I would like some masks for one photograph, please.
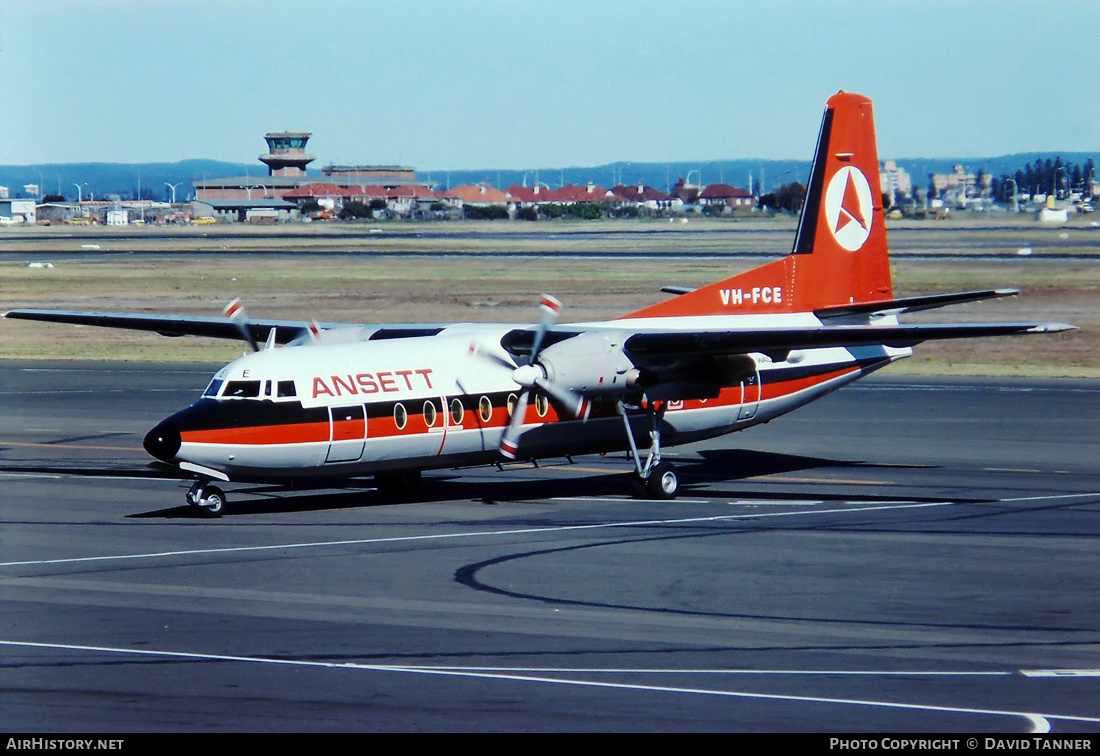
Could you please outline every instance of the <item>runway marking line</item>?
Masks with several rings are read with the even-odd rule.
[[[583,687],[780,701],[857,706],[971,715],[1018,717],[1027,720],[1036,734],[1050,732],[1050,720],[1077,722],[1100,723],[1100,717],[908,703],[878,700],[766,693],[589,680],[546,676],[561,672],[553,669],[435,667],[328,662],[262,657],[99,646],[0,640],[2,646],[44,649],[60,651],[77,651],[229,662],[368,671],[506,680]],[[633,670],[608,670],[612,674],[630,674]],[[988,673],[988,675],[1009,676],[1011,672]],[[838,674],[822,670],[818,674]],[[684,670],[668,670],[674,673],[684,673]],[[900,674],[884,671],[881,675]],[[706,674],[714,671],[702,670]]]
[[[795,517],[810,514],[842,514],[905,509],[951,506],[954,502],[922,502],[855,507],[851,508],[788,512],[746,513],[700,517],[633,521],[514,529],[370,538],[254,546],[228,547],[117,555],[107,555],[53,559],[0,562],[0,567],[35,566],[203,555],[267,551],[278,550],[334,547],[480,537],[490,537],[651,526],[658,525],[688,525],[737,520],[782,517]]]
[[[788,476],[781,473],[769,473],[765,474],[745,476],[744,480],[753,480],[768,479],[779,482],[800,483],[826,483],[856,485],[891,485],[892,481],[856,479],[820,478]],[[544,470],[552,469],[557,471],[591,473],[596,474],[606,474],[613,471],[608,468],[586,467],[578,465],[563,465],[545,466],[538,468]]]
[[[48,442],[28,442],[0,441],[0,445],[13,447],[26,448],[31,448],[75,450],[111,451],[124,452],[140,452],[144,453],[142,449],[135,447],[123,447],[99,445],[71,444],[62,441]]]

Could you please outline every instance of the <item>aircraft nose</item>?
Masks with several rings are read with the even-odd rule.
[[[181,446],[181,438],[179,429],[176,425],[168,421],[163,421],[150,430],[146,435],[143,442],[144,449],[152,456],[164,462],[171,462],[179,451]]]

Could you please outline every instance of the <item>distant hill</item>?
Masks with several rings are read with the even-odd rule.
[[[807,182],[811,161],[738,159],[732,160],[653,162],[619,162],[586,167],[523,169],[478,169],[443,171],[417,168],[417,177],[431,180],[437,189],[484,182],[501,189],[516,184],[532,186],[537,182],[555,189],[564,184],[583,185],[592,182],[607,189],[617,184],[635,185],[641,183],[666,192],[681,177],[693,184],[724,183],[749,190],[750,175],[755,185],[763,179],[766,191],[794,181]],[[140,190],[143,197],[159,200],[171,199],[171,191],[165,184],[175,184],[177,201],[184,201],[192,195],[191,181],[240,175],[266,176],[266,169],[256,162],[241,163],[198,159],[167,163],[72,163],[16,166],[0,164],[0,185],[9,187],[11,197],[23,197],[23,185],[41,183],[43,194],[59,193],[70,199],[77,199],[77,184],[81,184],[81,196],[101,198],[113,194],[130,199]],[[969,172],[986,171],[996,176],[1012,172],[1030,162],[1061,156],[1067,162],[1083,163],[1090,158],[1100,162],[1100,153],[1076,152],[1030,152],[986,158],[893,158],[899,167],[907,171],[915,185],[924,185],[930,173],[949,173],[959,163]],[[320,177],[319,169],[308,173]]]
[[[500,170],[492,169],[449,171],[416,170],[418,177],[429,178],[440,188],[484,182],[501,189],[515,184],[532,186],[537,182],[555,189],[563,185],[584,185],[591,181],[600,187],[609,188],[619,184],[634,185],[640,183],[667,192],[681,177],[691,184],[724,183],[748,189],[750,174],[754,183],[758,183],[762,175],[769,188],[794,181],[807,182],[810,161],[744,160],[721,160],[717,161],[681,161],[665,163],[619,162],[587,167]]]
[[[485,181],[500,189],[518,183],[533,186],[536,180],[553,188],[566,184],[583,185],[590,180],[607,189],[619,183],[630,185],[640,183],[666,191],[682,176],[689,183],[724,183],[749,190],[750,173],[755,185],[763,179],[767,192],[794,181],[805,184],[808,180],[810,161],[737,159],[728,160],[658,163],[620,162],[591,167],[552,168],[517,170],[484,169],[442,172],[417,170],[418,176],[432,179],[439,188]],[[1074,152],[1032,152],[986,158],[894,158],[890,156],[880,156],[883,160],[892,159],[909,174],[915,185],[924,186],[931,173],[950,173],[959,163],[969,172],[987,171],[997,177],[1023,168],[1027,163],[1061,156],[1066,162],[1083,164],[1089,157],[1100,163],[1100,153]]]
[[[240,163],[200,159],[194,159],[170,163],[70,163],[17,166],[0,164],[0,186],[8,186],[11,197],[30,196],[23,193],[24,184],[41,184],[42,194],[60,193],[68,199],[76,200],[78,193],[75,184],[82,184],[81,194],[85,200],[92,196],[100,198],[115,194],[128,199],[137,195],[139,188],[143,197],[156,200],[171,199],[171,190],[165,184],[175,184],[177,201],[185,201],[193,192],[191,181],[232,176],[252,175],[260,178],[267,175],[266,167],[256,162]]]

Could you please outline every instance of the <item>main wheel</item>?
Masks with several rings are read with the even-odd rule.
[[[663,461],[653,467],[648,478],[645,482],[646,493],[650,499],[669,500],[676,497],[679,487],[679,482],[674,466],[671,462]]]
[[[220,517],[224,512],[227,502],[226,496],[222,490],[215,486],[207,486],[203,489],[202,498],[199,502],[199,507],[202,514],[209,517]]]

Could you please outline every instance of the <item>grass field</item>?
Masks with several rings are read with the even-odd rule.
[[[539,293],[552,292],[566,303],[565,320],[607,319],[661,299],[660,285],[700,285],[758,265],[762,260],[715,257],[729,249],[779,256],[790,248],[791,224],[715,224],[702,233],[681,234],[663,224],[600,226],[563,226],[560,233],[530,235],[531,226],[489,224],[424,227],[434,235],[422,239],[416,227],[402,225],[398,234],[347,233],[346,227],[315,228],[295,239],[243,228],[217,235],[195,233],[169,237],[154,228],[122,240],[97,229],[74,236],[63,228],[29,235],[0,233],[0,309],[31,307],[217,315],[228,300],[241,296],[253,316],[356,323],[484,321],[530,322]],[[1043,320],[1075,323],[1080,329],[1067,334],[926,344],[893,371],[952,374],[1100,376],[1100,231],[1087,227],[1049,229],[1030,225],[988,229],[962,224],[891,230],[891,248],[945,256],[913,261],[897,255],[893,266],[896,296],[1006,286],[1022,289],[1017,297],[907,316],[908,321]],[[226,361],[240,354],[242,345],[194,338],[168,339],[152,334],[0,320],[0,358]],[[966,259],[978,251],[1002,250],[1009,254],[1026,247],[1032,254],[995,261]],[[613,259],[576,256],[595,252],[609,253]],[[658,257],[631,258],[639,249]],[[51,262],[54,267],[28,267],[30,262]],[[1071,252],[1079,259],[1046,259]],[[445,254],[449,256],[411,256],[407,253]],[[678,256],[662,259],[662,250]]]

